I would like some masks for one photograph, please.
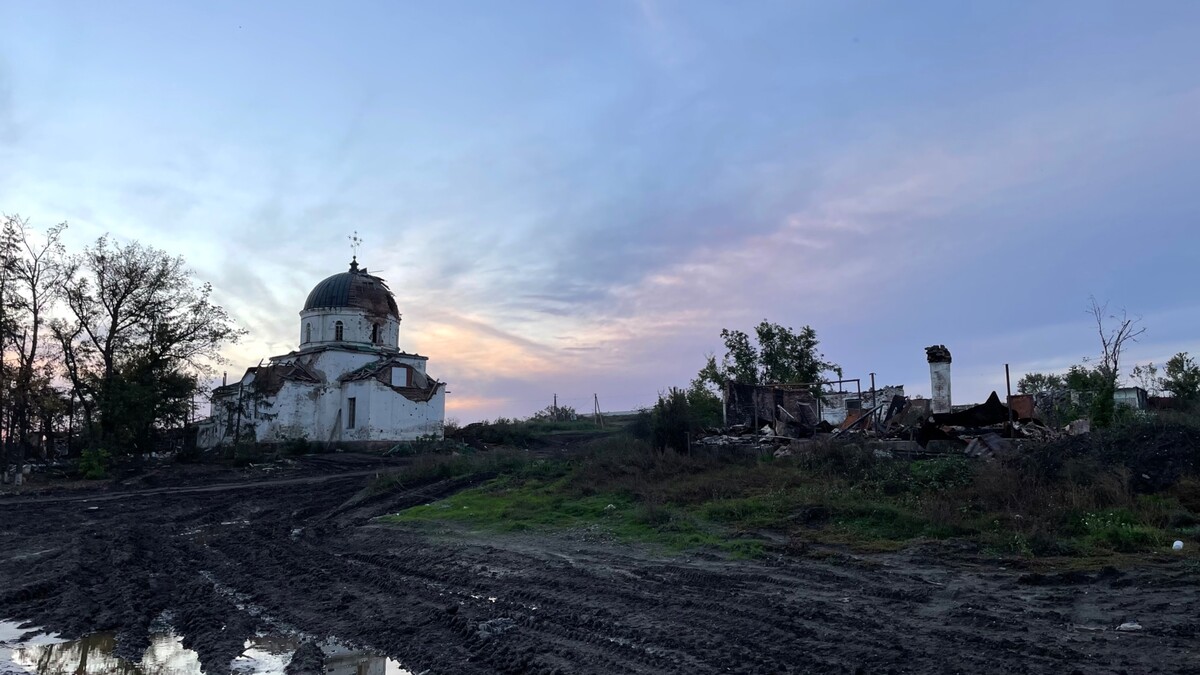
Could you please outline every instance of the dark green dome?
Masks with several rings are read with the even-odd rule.
[[[303,310],[330,308],[354,308],[364,310],[372,314],[390,316],[399,319],[399,311],[393,295],[381,278],[368,274],[365,269],[359,270],[356,260],[351,263],[349,271],[333,275],[319,282],[308,295]]]

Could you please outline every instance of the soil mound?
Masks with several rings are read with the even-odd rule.
[[[1029,456],[1039,474],[1050,477],[1056,477],[1066,460],[1074,458],[1089,458],[1106,465],[1123,466],[1129,470],[1131,488],[1137,493],[1154,493],[1169,489],[1185,476],[1200,474],[1200,426],[1175,423],[1148,422],[1121,426],[1084,435],[1061,438],[1034,449]]]

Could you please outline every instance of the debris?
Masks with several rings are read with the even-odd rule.
[[[725,419],[732,424],[759,428],[770,427],[762,433],[785,435],[792,437],[811,437],[819,421],[816,411],[816,399],[805,385],[752,385],[729,381],[725,385]]]
[[[1143,629],[1141,625],[1135,621],[1123,623],[1116,627],[1117,631],[1127,632],[1134,631],[1139,631]]]
[[[1079,419],[1073,421],[1066,425],[1065,430],[1068,435],[1082,435],[1090,433],[1090,419]]]
[[[1035,404],[1033,394],[1017,394],[1009,397],[1009,407],[1012,409],[1014,417],[1019,420],[1028,420],[1035,417]]]
[[[969,457],[991,457],[1011,452],[1015,447],[1011,440],[1003,438],[995,433],[986,433],[971,440],[964,452]]]
[[[616,510],[617,507],[613,504],[609,503],[605,508],[606,511]]]
[[[1010,420],[1010,411],[1000,400],[997,393],[993,391],[985,403],[974,406],[958,412],[944,413],[935,413],[931,416],[933,423],[942,426],[956,426],[977,428],[1005,423]]]
[[[1180,540],[1176,540],[1172,546],[1173,550],[1177,551],[1181,551],[1184,546],[1183,542]]]
[[[843,424],[841,428],[834,432],[833,436],[836,437],[840,435],[844,432],[854,428],[864,421],[871,418],[875,413],[885,407],[888,403],[881,403],[865,413],[861,414],[856,418],[852,419],[848,417],[847,422]]]

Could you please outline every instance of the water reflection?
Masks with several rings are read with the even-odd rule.
[[[112,633],[97,633],[79,640],[67,641],[44,635],[22,640],[24,632],[11,622],[0,622],[0,675],[154,675],[201,675],[202,669],[197,653],[182,646],[182,638],[171,633],[151,634],[151,642],[140,661],[134,662],[114,656],[115,640]],[[237,675],[282,675],[301,641],[287,636],[264,636],[247,640],[244,652],[231,663],[231,670]],[[412,675],[396,661],[360,650],[350,649],[334,641],[320,644],[326,656],[326,674],[331,675]]]

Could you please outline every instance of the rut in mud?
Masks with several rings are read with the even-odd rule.
[[[148,644],[152,623],[165,617],[211,673],[224,672],[256,632],[297,631],[309,636],[332,637],[394,657],[411,671],[440,673],[991,672],[1183,672],[1194,668],[1200,629],[1196,573],[1179,564],[1137,570],[1039,575],[951,561],[920,553],[815,560],[779,554],[760,561],[737,561],[705,553],[666,557],[587,532],[487,537],[375,525],[370,517],[449,494],[467,483],[448,481],[374,500],[348,501],[367,484],[368,476],[351,475],[315,483],[268,483],[245,489],[130,495],[105,501],[1,500],[0,617],[20,618],[68,636],[115,630],[119,653],[136,659]],[[1142,631],[1116,632],[1116,625],[1139,621]]]

